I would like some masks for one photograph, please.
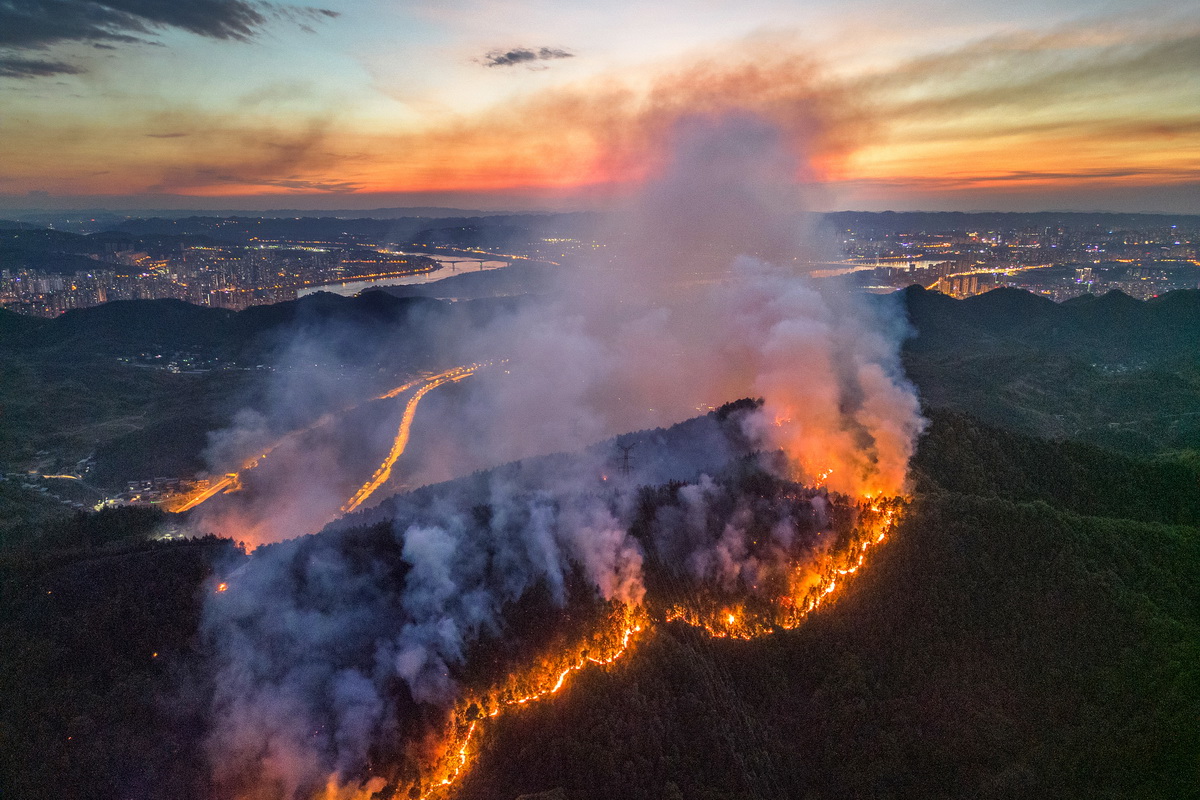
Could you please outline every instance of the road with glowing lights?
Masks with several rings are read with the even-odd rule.
[[[340,510],[344,513],[353,512],[363,504],[375,491],[389,480],[395,463],[406,449],[415,413],[422,398],[433,389],[445,384],[460,381],[473,374],[485,364],[472,364],[453,369],[426,379],[424,384],[412,395],[407,404],[391,449],[387,457],[371,477]],[[395,389],[384,397],[395,397],[411,386]]]
[[[401,428],[404,438],[397,451],[395,442],[388,459],[379,469],[387,474],[374,487],[369,480],[343,508],[343,511],[354,510],[390,476],[391,466],[403,451],[417,402],[430,390],[447,382],[461,380],[481,368],[484,364],[473,364],[452,369],[436,375],[411,380],[375,397],[374,401],[393,399],[420,384],[424,384],[409,402]],[[333,421],[336,417],[358,407],[354,405],[324,415],[313,424],[287,434],[261,452],[247,459],[235,470],[200,490],[173,498],[168,503],[168,508],[176,513],[182,513],[201,505],[219,494],[233,492],[241,488],[241,476],[256,467],[271,453],[281,446]]]

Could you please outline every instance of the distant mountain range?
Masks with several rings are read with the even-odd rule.
[[[1116,292],[1060,304],[1008,288],[962,301],[912,287],[873,301],[907,314],[912,330],[901,355],[931,420],[912,465],[913,496],[899,526],[837,597],[797,628],[748,641],[709,638],[679,623],[663,621],[619,664],[579,671],[554,698],[492,720],[473,748],[457,797],[560,800],[728,800],[732,798],[1184,798],[1200,796],[1200,526],[1200,291],[1180,291],[1143,303]],[[0,553],[0,619],[5,620],[0,676],[0,796],[13,798],[189,800],[215,796],[204,757],[217,685],[211,632],[200,623],[215,581],[248,561],[227,540],[162,541],[168,518],[154,509],[117,509],[94,515],[34,517],[18,483],[4,481],[0,494]],[[255,402],[255,368],[177,375],[116,360],[131,354],[190,351],[270,368],[290,333],[362,325],[390,349],[363,353],[358,337],[339,357],[418,369],[450,326],[474,324],[518,301],[502,298],[452,303],[373,292],[352,299],[326,294],[235,313],[165,300],[111,303],[45,320],[0,311],[0,462],[92,452],[113,478],[162,465],[150,456],[175,450],[171,469],[183,469],[232,413]],[[316,601],[375,602],[363,576],[406,581],[406,521],[439,504],[445,485],[394,498],[325,532],[269,550],[285,580],[312,588]],[[754,512],[768,514],[799,496],[797,488],[745,468],[701,490],[693,475],[742,452],[724,445],[720,413],[661,430],[629,434],[599,448],[635,443],[647,485],[637,495],[640,519],[655,520],[663,500],[739,481]],[[504,609],[510,632],[546,636],[550,590],[540,584]],[[458,532],[506,531],[486,473],[460,479],[476,489]],[[279,617],[280,630],[329,629],[329,608],[315,601],[294,617]],[[553,457],[498,469],[535,484],[570,460]],[[468,651],[476,676],[515,656],[493,644]],[[401,768],[393,739],[370,753],[382,772]],[[682,451],[693,474],[667,470]]]
[[[295,301],[236,312],[194,306],[175,300],[118,301],[44,320],[0,310],[0,401],[6,421],[0,432],[0,468],[70,441],[60,433],[65,428],[80,431],[75,460],[99,444],[101,456],[117,446],[123,456],[100,471],[114,478],[144,474],[138,463],[162,457],[155,437],[104,424],[121,408],[126,413],[149,413],[139,428],[192,431],[175,469],[197,463],[206,430],[227,425],[233,396],[245,399],[250,373],[224,370],[170,377],[159,371],[134,369],[117,360],[147,354],[163,365],[180,354],[190,359],[250,367],[275,364],[291,331],[354,329],[364,333],[333,348],[329,357],[351,364],[389,365],[387,371],[426,368],[440,343],[525,299],[498,297],[450,303],[430,297],[396,297],[382,291],[351,298],[321,292]],[[913,330],[901,356],[925,406],[966,412],[986,422],[1049,438],[1077,438],[1131,454],[1200,450],[1200,291],[1177,291],[1143,303],[1117,292],[1058,304],[1020,290],[1002,289],[960,301],[916,286],[873,302],[901,303]],[[421,289],[433,295],[515,294],[531,286],[499,271],[459,275],[454,287]],[[200,393],[184,403],[179,385],[194,385]],[[88,374],[86,393],[78,382]],[[531,270],[530,282],[543,276]]]
[[[1115,291],[1100,297],[1087,295],[1059,304],[1017,289],[1001,289],[960,301],[913,286],[903,292],[904,301],[916,335],[907,341],[903,355],[907,375],[916,383],[926,406],[958,409],[995,424],[1053,438],[1079,438],[1130,453],[1148,454],[1162,451],[1200,449],[1200,291],[1176,291],[1144,302]]]
[[[212,233],[218,220],[263,220],[273,235],[282,230],[318,230],[322,235],[354,229],[373,236],[441,229],[470,224],[492,227],[498,225],[581,232],[605,217],[601,212],[503,212],[431,207],[360,210],[285,210],[257,211],[221,210],[195,211],[134,210],[119,213],[101,210],[8,213],[12,219],[0,219],[0,230],[48,228],[91,233],[112,230],[166,233]],[[849,229],[874,236],[975,230],[980,231],[1031,230],[1064,228],[1076,230],[1099,229],[1138,230],[1175,227],[1192,232],[1200,230],[1200,215],[1093,212],[891,212],[842,211],[807,214],[809,218],[835,231]]]

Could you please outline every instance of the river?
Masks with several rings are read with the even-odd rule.
[[[408,275],[345,282],[338,284],[329,284],[301,289],[297,293],[297,297],[302,297],[318,292],[327,292],[347,296],[353,296],[366,289],[374,287],[416,285],[434,282],[450,276],[467,272],[488,271],[507,267],[512,262],[483,258],[482,260],[464,257],[421,253],[402,253],[402,255],[417,255],[429,257],[439,263],[439,267],[431,271]]]

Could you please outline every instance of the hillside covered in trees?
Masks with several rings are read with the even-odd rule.
[[[1075,443],[1053,443],[992,428],[959,414],[936,413],[915,461],[918,492],[898,531],[839,600],[796,629],[747,642],[709,639],[677,624],[663,624],[626,661],[578,674],[558,698],[504,717],[481,738],[482,755],[463,783],[462,797],[507,797],[558,789],[565,798],[638,797],[1186,797],[1200,789],[1195,754],[1200,743],[1200,537],[1195,526],[1200,506],[1196,471],[1175,462],[1146,462]],[[229,570],[243,558],[222,542],[143,542],[151,520],[111,512],[103,523],[83,517],[56,530],[41,550],[8,553],[2,562],[6,635],[0,690],[9,699],[0,715],[5,797],[206,797],[201,743],[207,727],[205,655],[195,636],[201,591],[211,570]]]
[[[461,798],[509,798],[540,793],[553,798],[1200,797],[1200,437],[1198,294],[1184,291],[1146,304],[1115,295],[1055,305],[1029,295],[1001,291],[962,302],[912,288],[902,295],[915,335],[905,346],[904,365],[920,390],[930,422],[912,465],[913,497],[896,532],[836,599],[796,628],[749,641],[712,640],[678,623],[662,622],[625,660],[576,674],[554,700],[528,706],[483,729]],[[203,602],[217,579],[245,564],[246,556],[224,539],[162,540],[173,520],[158,511],[119,508],[96,515],[51,513],[44,501],[19,496],[0,483],[0,509],[14,509],[26,530],[0,550],[0,698],[0,796],[18,798],[212,798],[204,751],[214,679],[199,626]],[[82,420],[104,422],[149,399],[165,403],[192,377],[140,369],[115,382],[115,358],[149,334],[178,349],[200,343],[236,358],[271,353],[271,339],[295,322],[372,310],[380,326],[423,325],[450,312],[438,301],[379,298],[325,299],[237,315],[169,306],[149,317],[117,307],[48,321],[0,319],[4,365],[21,380],[5,399],[6,423],[41,419],[21,405],[54,389]],[[98,366],[105,389],[88,397],[65,362],[83,353]],[[225,395],[213,385],[161,416],[164,424],[192,413]]]
[[[562,698],[502,720],[464,786],[464,798],[501,797],[559,789],[567,798],[1018,797],[1191,797],[1200,792],[1200,720],[1200,534],[1194,526],[1196,473],[1169,466],[1119,459],[1099,450],[1015,436],[957,416],[936,415],[916,460],[922,487],[896,535],[837,603],[794,631],[748,642],[708,639],[687,628],[669,626],[618,669],[581,676]],[[1139,488],[1096,509],[1069,492],[1083,485],[1068,476],[1060,486],[1042,484],[1035,464],[1045,464]],[[1181,491],[1193,510],[1178,509]],[[969,430],[972,448],[958,442]]]

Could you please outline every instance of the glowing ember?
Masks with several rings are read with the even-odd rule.
[[[483,719],[498,717],[507,710],[539,701],[560,692],[571,675],[591,665],[607,666],[616,662],[628,652],[634,639],[648,624],[644,609],[621,604],[612,628],[594,635],[568,653],[546,659],[542,664],[526,673],[510,676],[506,684],[483,694],[465,697],[456,705],[451,718],[449,739],[444,760],[434,768],[432,780],[420,794],[410,793],[424,800],[438,797],[458,780],[469,766],[471,742]]]
[[[716,638],[749,639],[796,627],[812,612],[837,595],[838,590],[847,584],[843,578],[857,573],[864,563],[871,548],[884,540],[894,524],[902,499],[896,498],[889,500],[865,500],[859,504],[859,522],[845,546],[817,558],[815,563],[798,564],[792,567],[788,592],[776,598],[768,598],[758,607],[741,606],[735,609],[676,604],[667,609],[664,615],[665,622],[680,622],[695,627]]]
[[[591,640],[563,654],[549,658],[526,673],[510,676],[507,684],[484,693],[464,697],[456,704],[447,727],[445,754],[420,789],[409,794],[422,800],[441,798],[468,771],[472,755],[471,746],[483,720],[500,716],[507,710],[536,702],[559,693],[572,674],[590,665],[611,665],[627,653],[638,634],[650,626],[646,608],[624,605],[610,629],[608,644],[603,643],[604,633],[595,634]],[[665,622],[681,622],[697,628],[714,637],[746,640],[797,627],[805,618],[846,586],[841,578],[858,572],[871,548],[884,540],[894,523],[903,499],[887,500],[864,500],[859,506],[859,521],[847,545],[821,557],[819,565],[800,564],[794,565],[788,593],[769,602],[769,613],[741,605],[715,609],[710,613],[680,605],[671,606],[663,616]]]

